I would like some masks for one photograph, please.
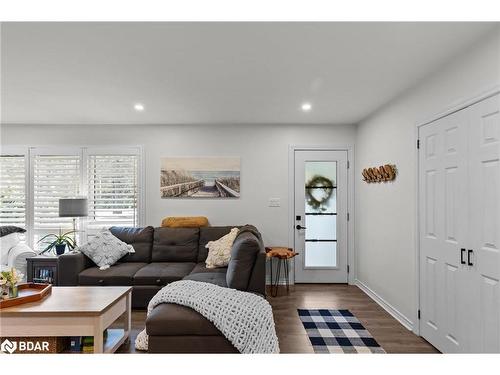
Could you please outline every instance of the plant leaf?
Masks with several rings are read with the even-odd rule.
[[[58,240],[54,241],[47,246],[44,250],[44,251],[48,251],[54,247],[56,245],[57,241]]]
[[[48,234],[46,235],[40,239],[37,243],[39,243],[46,239],[47,238],[51,237],[53,236],[57,238],[57,235],[53,234]]]

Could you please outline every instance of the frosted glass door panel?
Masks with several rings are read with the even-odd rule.
[[[336,240],[337,237],[336,232],[336,223],[337,219],[336,215],[306,215],[306,242],[308,239],[331,240]]]
[[[336,196],[336,183],[337,163],[334,161],[307,161],[305,167],[305,179],[306,199],[305,213],[337,213]]]
[[[306,242],[305,247],[305,267],[330,267],[332,268],[337,267],[337,255],[336,242]]]
[[[337,266],[336,240],[337,240],[337,203],[336,201],[337,161],[306,161],[305,166],[305,258],[305,268],[312,268],[316,267],[325,268],[332,268]]]

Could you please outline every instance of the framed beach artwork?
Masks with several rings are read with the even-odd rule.
[[[232,157],[167,157],[161,159],[160,190],[161,198],[240,198],[240,158]]]

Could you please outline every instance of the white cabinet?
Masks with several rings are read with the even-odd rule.
[[[421,335],[443,352],[500,352],[500,163],[499,159],[500,143],[500,96],[496,95],[424,126],[420,127],[419,180],[420,306],[421,313],[420,328]]]

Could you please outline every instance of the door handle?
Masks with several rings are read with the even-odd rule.
[[[465,248],[461,248],[460,251],[460,263],[462,264],[466,264],[465,260],[464,259],[464,254],[466,250]]]
[[[473,254],[473,250],[471,249],[468,250],[467,258],[467,262],[468,266],[473,266],[473,263],[471,261],[471,255]]]
[[[296,225],[296,229],[298,230],[305,229],[307,228],[300,225]]]

